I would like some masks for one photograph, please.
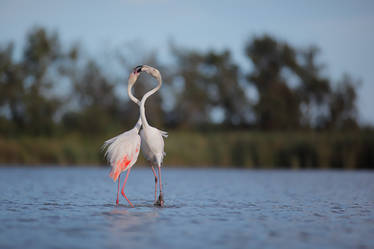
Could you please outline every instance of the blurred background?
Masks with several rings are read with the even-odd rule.
[[[101,146],[104,141],[134,126],[139,115],[138,108],[127,96],[127,77],[132,68],[140,64],[147,64],[158,68],[162,74],[164,83],[159,93],[151,97],[146,104],[147,116],[152,125],[169,132],[166,142],[165,166],[265,168],[374,168],[374,101],[372,96],[374,92],[373,47],[374,3],[370,1],[239,1],[208,1],[134,0],[92,1],[2,0],[0,4],[0,165],[105,165]],[[139,98],[156,84],[150,77],[141,76],[135,88],[135,95]],[[141,157],[139,164],[146,164]]]

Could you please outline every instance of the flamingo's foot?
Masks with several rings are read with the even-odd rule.
[[[117,198],[116,203],[117,207],[119,204],[119,200]]]
[[[154,204],[156,206],[164,207],[162,206],[164,206],[164,202],[163,195],[161,192],[158,199]]]

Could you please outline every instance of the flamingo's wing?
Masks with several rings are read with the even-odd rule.
[[[105,155],[108,161],[112,165],[112,170],[110,174],[114,181],[116,181],[119,175],[124,171],[130,168],[134,165],[137,160],[139,152],[140,144],[140,137],[135,129],[131,130],[123,133],[113,138],[106,141],[103,146],[104,150],[106,147],[106,151]]]
[[[164,144],[163,137],[167,137],[167,132],[165,132],[153,127],[149,127],[146,133],[144,129],[143,128],[140,132],[141,140],[141,146],[142,152],[144,156],[147,160],[151,162],[152,165],[161,165],[164,157],[166,154],[164,151]]]

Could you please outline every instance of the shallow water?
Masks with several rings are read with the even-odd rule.
[[[125,199],[121,198],[119,207],[115,206],[116,186],[108,176],[109,168],[0,168],[0,248],[172,248],[374,248],[374,174],[370,172],[294,171],[205,170],[185,169],[164,169],[163,174],[165,197],[165,208],[153,207],[153,192],[154,184],[152,170],[145,168],[132,170],[125,191],[135,207],[130,209]]]

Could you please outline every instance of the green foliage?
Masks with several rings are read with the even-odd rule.
[[[274,164],[283,167],[288,167],[290,166],[298,168],[319,168],[320,166],[317,150],[314,144],[313,144],[308,141],[299,141],[294,144],[290,144],[285,148],[280,149],[276,154]]]
[[[313,167],[361,168],[373,165],[373,132],[361,132],[357,119],[356,103],[358,82],[347,74],[335,83],[324,74],[324,66],[317,62],[320,51],[315,47],[299,49],[266,34],[249,40],[245,46],[245,54],[251,67],[249,71],[235,62],[229,50],[211,50],[204,52],[175,47],[171,48],[173,63],[161,64],[154,54],[144,56],[136,53],[143,63],[156,66],[162,73],[164,84],[159,93],[151,97],[146,105],[147,116],[153,126],[174,131],[166,143],[168,165],[204,165],[269,168],[275,165],[294,168]],[[131,128],[135,123],[139,114],[137,106],[119,93],[126,93],[127,71],[122,75],[122,67],[129,71],[135,65],[129,57],[121,58],[118,76],[111,65],[119,62],[88,58],[78,45],[62,46],[58,34],[41,28],[34,28],[28,33],[21,57],[16,60],[13,43],[0,47],[0,163],[14,163],[99,164],[104,163],[99,149],[104,140]],[[148,76],[142,75],[134,88],[135,94],[139,99],[156,83]],[[255,130],[272,132],[249,132]],[[335,133],[343,130],[350,133]]]
[[[339,128],[348,129],[357,127],[356,116],[356,108],[355,104],[356,98],[356,87],[358,84],[349,76],[344,76],[343,80],[334,87],[334,83],[323,75],[323,66],[316,62],[319,51],[316,47],[312,47],[305,49],[296,49],[284,42],[278,41],[269,36],[256,37],[246,46],[246,54],[253,64],[254,70],[247,75],[248,82],[256,88],[259,95],[259,101],[253,105],[256,118],[256,124],[260,129],[271,130],[283,130],[296,129],[315,128],[334,129]],[[330,110],[327,115],[325,110]]]
[[[249,100],[246,97],[244,89],[239,83],[239,67],[233,62],[230,52],[226,50],[221,53],[220,52],[210,51],[206,53],[198,53],[194,51],[183,51],[182,49],[174,50],[174,54],[178,60],[177,81],[173,84],[179,84],[183,81],[183,90],[174,92],[176,103],[174,111],[175,115],[175,122],[180,123],[181,126],[190,128],[209,123],[214,123],[214,117],[211,115],[213,111],[220,111],[223,116],[220,121],[223,126],[236,126],[248,123],[247,117],[250,110]]]
[[[373,169],[374,132],[337,132],[332,134],[328,132],[293,133],[236,131],[232,132],[215,132],[207,133],[171,131],[166,141],[166,149],[167,155],[164,163],[166,167],[179,167],[185,165],[195,167],[228,167],[265,169],[278,167],[287,168],[306,168],[310,169],[321,168],[360,169]],[[52,138],[44,137],[0,138],[0,163],[5,164],[29,164],[90,165],[104,165],[103,152],[99,149],[106,137],[87,137],[71,134],[66,136]],[[138,165],[147,165],[144,159],[140,154]]]
[[[55,128],[54,116],[61,104],[61,100],[57,97],[51,95],[48,91],[52,88],[53,82],[50,75],[59,62],[64,59],[61,55],[57,34],[48,35],[44,29],[35,29],[28,35],[22,58],[20,62],[14,60],[13,55],[13,46],[11,45],[0,51],[0,108],[8,115],[4,116],[10,121],[14,127],[9,133],[27,133],[35,135],[39,135],[44,134],[51,135]]]
[[[319,52],[317,48],[298,49],[267,35],[260,37],[255,37],[247,43],[245,52],[252,65],[252,70],[246,73],[246,81],[242,76],[242,69],[234,61],[229,50],[201,52],[173,47],[172,52],[176,63],[173,67],[161,65],[155,56],[149,56],[146,62],[157,66],[163,73],[164,85],[160,93],[150,99],[146,106],[148,118],[160,127],[191,129],[200,129],[204,127],[232,128],[245,127],[256,127],[261,130],[342,129],[359,128],[356,119],[357,83],[347,74],[340,82],[334,83],[323,75],[323,66],[316,62]],[[28,34],[22,58],[17,62],[14,58],[14,49],[12,43],[0,50],[0,130],[4,135],[25,134],[54,136],[57,131],[91,134],[102,134],[110,131],[118,125],[131,126],[133,120],[137,118],[138,111],[133,104],[119,97],[118,88],[125,85],[126,79],[108,76],[100,62],[84,57],[78,46],[62,47],[58,35],[41,28],[35,28]],[[155,83],[150,77],[142,76],[136,86],[135,93],[139,98]],[[255,90],[258,96],[258,101],[249,98],[247,93],[249,89]],[[64,95],[59,93],[60,89],[67,89]]]

